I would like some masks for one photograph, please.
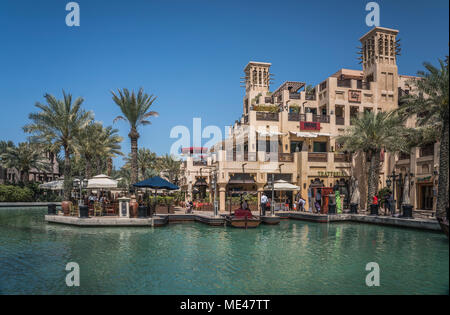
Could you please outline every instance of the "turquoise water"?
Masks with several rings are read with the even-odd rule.
[[[298,221],[283,221],[280,226],[262,226],[256,230],[242,230],[223,227],[211,227],[198,223],[176,224],[158,228],[78,228],[44,223],[43,219],[46,209],[0,209],[0,294],[293,294],[449,294],[449,243],[444,234],[372,225],[344,223],[328,224],[309,223]],[[67,287],[65,283],[66,274],[65,267],[68,262],[77,262],[80,266],[81,279],[80,287]],[[365,267],[368,262],[377,262],[380,267],[380,287],[366,287],[365,282],[366,274]]]

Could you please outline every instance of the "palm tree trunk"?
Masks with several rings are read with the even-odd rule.
[[[65,145],[64,148],[64,152],[65,156],[64,165],[64,200],[66,201],[70,201],[71,197],[72,185],[73,185],[71,175],[71,166],[70,155],[70,151]]]
[[[441,134],[440,145],[439,168],[438,188],[438,192],[436,208],[436,218],[446,218],[446,208],[448,207],[449,197],[448,193],[449,185],[448,187],[449,180],[448,175],[449,177],[449,122],[444,120],[444,125]]]
[[[111,176],[113,165],[113,161],[111,157],[108,157],[107,160],[107,175],[110,176]]]
[[[131,184],[133,184],[137,182],[138,176],[137,154],[138,148],[138,142],[137,144],[138,138],[133,136],[134,137],[130,137],[131,141]]]
[[[370,205],[372,204],[373,197],[377,194],[379,177],[380,169],[380,152],[381,151],[378,150],[370,152],[370,161],[368,179],[368,186],[367,203],[366,201],[367,206],[366,210],[370,209]]]
[[[85,158],[85,175],[87,179],[91,178],[92,176],[92,163],[90,158],[86,157]]]

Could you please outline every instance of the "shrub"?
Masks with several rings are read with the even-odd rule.
[[[33,201],[34,193],[30,188],[26,187],[22,187],[10,185],[0,185],[0,202],[29,202]]]

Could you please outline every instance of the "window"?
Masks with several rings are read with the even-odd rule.
[[[313,144],[313,152],[327,152],[327,142],[316,142],[316,140]]]
[[[290,146],[290,151],[291,153],[298,152],[302,151],[303,142],[301,141],[291,141]]]

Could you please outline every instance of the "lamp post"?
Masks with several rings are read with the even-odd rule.
[[[390,175],[386,181],[387,186],[390,187],[391,183],[393,185],[393,189],[394,205],[394,214],[396,209],[395,190],[396,183],[397,181],[401,188],[402,176],[402,174],[401,173],[397,175],[395,171],[394,169],[391,175]]]
[[[79,190],[79,198],[78,205],[80,206],[84,205],[84,203],[82,199],[82,190],[86,188],[87,188],[88,184],[88,180],[87,179],[77,178],[78,179],[74,184],[75,188],[78,188]]]
[[[212,183],[214,191],[214,198],[213,202],[214,206],[214,216],[217,217],[218,215],[218,211],[217,194],[217,172],[215,169],[213,172]]]
[[[274,173],[272,173],[271,178],[271,183],[272,193],[271,210],[271,216],[274,216],[274,181],[275,183],[274,177]]]

